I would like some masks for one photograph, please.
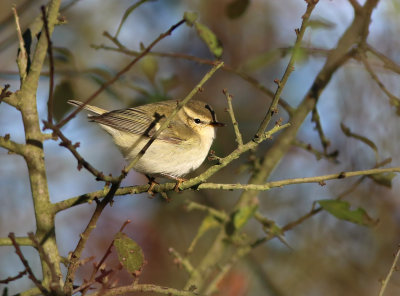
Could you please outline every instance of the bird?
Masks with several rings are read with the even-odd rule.
[[[140,158],[133,166],[134,170],[147,176],[150,182],[149,193],[156,183],[154,178],[163,177],[177,181],[175,191],[185,179],[183,177],[200,166],[207,156],[216,134],[216,128],[225,124],[218,122],[215,113],[210,105],[200,100],[191,100],[183,106],[169,124],[159,135]],[[92,113],[88,116],[89,120],[96,123],[112,136],[114,142],[129,163],[138,155],[149,140],[177,107],[179,100],[169,100],[147,104],[135,107],[110,111],[75,100],[69,100],[68,103],[76,107],[80,107]]]

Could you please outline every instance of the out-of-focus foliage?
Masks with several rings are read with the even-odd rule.
[[[210,1],[149,1],[130,12],[133,1],[63,1],[63,5],[75,4],[60,12],[68,23],[56,27],[53,38],[56,60],[55,118],[60,118],[69,112],[65,100],[87,98],[101,84],[129,63],[134,57],[110,50],[100,49],[100,45],[112,46],[112,42],[101,34],[107,30],[112,36],[119,31],[119,41],[129,50],[138,51],[183,17],[185,11],[195,11],[199,17],[194,22],[206,34],[199,36],[194,27],[183,26],[159,44],[154,51],[158,53],[176,53],[175,57],[150,55],[99,96],[93,104],[112,110],[170,98],[183,98],[210,67],[185,58],[183,54],[211,60],[216,56],[232,67],[257,80],[253,85],[229,71],[219,72],[206,85],[198,97],[212,104],[218,115],[218,120],[229,124],[219,130],[213,148],[217,155],[226,155],[236,147],[235,138],[228,114],[224,110],[227,105],[221,90],[225,88],[234,96],[233,105],[245,141],[252,138],[269,106],[271,98],[254,85],[258,83],[273,91],[277,88],[273,80],[282,76],[295,39],[294,29],[300,25],[305,2],[296,0],[268,1]],[[275,239],[259,246],[232,269],[219,285],[223,295],[377,295],[380,287],[379,280],[385,276],[393,259],[392,254],[399,243],[400,223],[399,179],[390,174],[367,177],[346,196],[346,202],[340,203],[341,214],[321,204],[321,200],[334,199],[353,187],[356,178],[331,181],[323,186],[312,184],[296,185],[260,192],[257,210],[280,226],[292,222],[309,212],[316,200],[327,210],[319,213],[284,235],[290,248]],[[327,152],[338,151],[338,163],[322,157],[318,162],[311,148],[323,151],[311,117],[303,124],[297,138],[308,145],[308,150],[294,146],[274,171],[271,180],[320,175],[375,167],[378,161],[391,157],[393,166],[399,166],[400,120],[395,108],[365,70],[361,62],[355,59],[347,62],[335,75],[321,96],[318,107],[322,127],[330,143]],[[187,278],[186,273],[167,251],[170,246],[182,253],[191,249],[194,263],[198,263],[205,255],[215,236],[214,226],[219,222],[205,212],[185,210],[186,200],[192,200],[229,213],[241,192],[203,190],[171,194],[169,204],[160,198],[149,199],[147,195],[116,197],[113,205],[104,212],[85,249],[84,256],[101,257],[123,222],[129,218],[133,222],[124,230],[142,249],[147,262],[141,276],[141,282],[180,287]],[[334,46],[354,17],[351,5],[345,0],[321,1],[313,14],[295,68],[281,97],[295,108],[299,104],[325,60],[328,50]],[[19,158],[0,149],[0,236],[5,238],[10,230],[21,236],[34,229],[34,219],[25,164]],[[46,142],[45,148],[50,192],[54,202],[103,188],[88,172],[76,170],[76,162],[70,153],[54,142]],[[79,150],[85,158],[106,173],[119,174],[125,163],[109,137],[83,115],[79,115],[62,129],[75,142],[80,142]],[[373,15],[367,42],[399,64],[399,38],[392,38],[400,35],[399,1],[381,1]],[[0,14],[0,84],[10,83],[14,91],[19,85],[16,62],[18,44],[11,9],[12,1],[2,0]],[[94,205],[81,205],[57,215],[56,232],[61,255],[66,257],[75,247],[81,233],[93,211]],[[258,150],[243,156],[213,177],[212,182],[231,183],[247,183],[249,171],[258,170],[258,158],[270,147],[268,142],[261,145]],[[2,102],[0,106],[0,136],[9,133],[13,140],[23,142],[23,131],[18,113]],[[0,247],[0,279],[20,272],[21,266],[12,248]],[[399,76],[387,70],[375,56],[369,60],[380,79],[393,94],[400,94]],[[22,27],[26,27],[39,13],[39,6],[46,1],[16,1]],[[38,92],[40,118],[45,119],[48,84],[48,73],[44,73]],[[242,228],[247,238],[256,239],[264,235],[263,226],[254,220]],[[9,285],[9,295],[33,286],[28,278]],[[122,185],[146,184],[146,178],[132,171]],[[400,280],[399,274],[395,273],[385,295],[398,295]],[[343,121],[354,134],[362,135],[374,144],[369,146],[341,131]],[[23,248],[35,272],[41,274],[37,256],[28,248]],[[241,229],[241,217],[255,211],[257,207],[244,209],[235,216],[235,229]],[[92,271],[89,263],[78,270],[81,281]],[[188,248],[196,236],[201,237],[193,249]],[[130,283],[131,276],[120,277],[120,283]],[[285,120],[289,117],[281,107],[278,114]],[[197,174],[211,163],[206,161],[203,168],[192,174]],[[117,254],[113,253],[110,259],[118,262]],[[239,170],[244,163],[249,170]],[[372,226],[365,227],[345,220]]]

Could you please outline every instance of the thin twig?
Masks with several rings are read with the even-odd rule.
[[[16,280],[22,278],[26,273],[27,275],[27,271],[26,269],[20,272],[15,276],[7,277],[7,278],[2,280],[1,278],[0,280],[0,284],[8,284],[8,283]]]
[[[17,62],[18,65],[21,82],[25,80],[27,73],[28,59],[28,55],[26,51],[25,45],[19,21],[19,19],[15,5],[14,7],[13,5],[12,10],[14,15],[16,26],[18,36],[19,44],[19,50]]]
[[[379,294],[379,296],[383,296],[384,293],[394,271],[396,271],[396,266],[398,261],[400,257],[400,245],[395,256],[391,267],[386,277],[382,282],[382,285]]]
[[[259,185],[255,184],[225,184],[205,183],[201,184],[196,188],[200,189],[239,190],[252,190],[261,191],[268,190],[272,188],[281,187],[289,185],[309,183],[319,183],[330,180],[347,178],[357,176],[368,175],[372,175],[390,172],[400,173],[400,167],[392,167],[394,168],[373,169],[357,171],[343,172],[335,174],[326,175],[313,177],[299,178],[289,179],[278,181],[274,181]]]
[[[326,154],[327,156],[327,150],[330,145],[330,141],[327,139],[323,130],[319,114],[316,105],[312,111],[312,119],[311,119],[315,124],[316,125],[315,128],[317,130],[321,144],[323,148],[325,156]]]
[[[223,91],[224,95],[225,94],[227,101],[228,105],[228,109],[227,110],[230,116],[233,126],[236,138],[236,141],[239,146],[242,146],[243,144],[242,136],[240,132],[237,120],[236,120],[232,104],[232,94],[231,96],[225,88]]]
[[[86,105],[101,93],[105,89],[116,81],[124,74],[143,57],[148,54],[153,47],[160,41],[166,37],[172,34],[174,30],[185,22],[185,20],[182,20],[172,26],[165,32],[161,34],[135,58],[125,67],[121,70],[112,78],[101,85],[101,87],[85,100],[84,103],[57,124],[57,127],[60,128],[73,118],[76,114],[82,110],[85,105]]]
[[[55,293],[61,293],[60,280],[54,265],[51,261],[49,257],[49,255],[43,248],[42,244],[40,244],[35,235],[31,232],[27,234],[29,235],[28,236],[32,242],[33,246],[37,249],[40,255],[40,256],[48,266],[51,273],[51,289],[57,292]]]
[[[182,265],[189,275],[190,274],[194,271],[194,268],[190,262],[188,258],[185,258],[180,255],[175,249],[171,247],[168,251],[171,254],[175,257],[176,261],[179,265]]]
[[[376,82],[380,89],[386,94],[390,101],[390,104],[396,107],[399,111],[400,113],[400,99],[394,95],[388,90],[375,73],[368,61],[367,56],[366,58],[365,53],[361,52],[359,53],[361,60],[364,65],[365,68],[370,75],[372,79]]]
[[[266,129],[273,115],[278,112],[277,107],[281,94],[291,73],[294,71],[294,66],[303,37],[306,30],[308,21],[313,10],[318,2],[319,1],[308,1],[306,11],[302,17],[302,23],[300,29],[295,30],[297,36],[296,41],[294,45],[292,54],[289,61],[285,71],[281,79],[275,81],[278,85],[277,89],[275,93],[269,108],[265,117],[261,123],[259,128],[254,137],[254,139],[259,139]]]
[[[242,190],[252,190],[265,191],[274,188],[297,184],[308,183],[319,183],[330,180],[339,179],[357,176],[371,175],[390,172],[400,172],[400,167],[396,167],[392,168],[376,169],[357,171],[343,172],[336,174],[304,178],[286,179],[278,181],[274,181],[259,185],[253,184],[226,184],[204,183],[197,186],[194,184],[198,184],[198,178],[203,179],[208,178],[201,175],[187,181],[183,183],[181,190],[192,188],[197,190],[204,189]],[[57,212],[62,211],[71,207],[85,203],[94,198],[102,199],[106,195],[103,190],[92,192],[65,200],[54,204],[54,211]],[[116,196],[137,194],[147,192],[149,185],[141,185],[137,186],[120,187],[115,193]],[[156,193],[168,191],[172,191],[176,184],[171,182],[163,184],[158,184],[154,186],[153,191]]]
[[[2,147],[6,149],[11,153],[14,153],[19,155],[24,156],[26,152],[26,145],[17,143],[11,140],[10,139],[10,135],[8,134],[7,133],[4,137],[0,136],[0,147]]]
[[[327,154],[327,153],[319,151],[319,150],[313,148],[311,144],[303,142],[297,139],[296,138],[293,142],[293,145],[297,147],[301,148],[315,155],[316,159],[319,160],[322,158],[324,158],[335,163],[339,163],[339,161],[337,159],[339,152],[336,150],[332,152]]]
[[[16,241],[15,234],[11,232],[8,237],[10,238],[15,249],[16,254],[18,255],[27,272],[29,277],[35,285],[44,295],[50,295],[49,291],[48,291],[36,277],[30,267],[28,262],[25,258],[17,242]]]
[[[389,58],[385,55],[375,49],[371,46],[367,44],[365,44],[366,49],[378,58],[383,62],[385,68],[390,70],[398,74],[400,74],[400,65],[398,64],[393,60]]]
[[[102,172],[98,170],[94,167],[82,157],[76,148],[79,147],[79,142],[74,144],[62,133],[58,126],[48,121],[44,121],[44,126],[52,130],[54,134],[60,138],[61,140],[60,146],[64,146],[71,152],[78,162],[78,171],[83,167],[96,177],[97,180],[102,180],[106,182],[110,182],[113,183],[118,182],[118,178],[114,178],[111,176],[107,176]]]
[[[113,199],[114,195],[120,184],[118,183],[113,183],[110,189],[107,194],[103,200],[97,203],[96,208],[84,232],[80,235],[80,239],[75,249],[71,255],[70,263],[68,268],[67,273],[64,289],[64,293],[71,293],[75,276],[76,270],[79,265],[79,261],[84,248],[89,237],[92,231],[96,226],[98,220],[102,212],[108,203]]]
[[[85,295],[87,291],[90,287],[92,283],[96,282],[95,277],[97,273],[107,258],[111,253],[111,250],[114,244],[114,240],[112,240],[110,244],[100,261],[96,264],[94,264],[93,270],[91,274],[90,278],[87,283],[82,288],[78,288],[82,295]],[[119,231],[120,232],[122,232],[125,227],[132,221],[130,220],[126,220],[121,227]],[[76,291],[73,292],[78,292],[77,288]]]
[[[45,6],[41,6],[42,16],[45,32],[48,43],[47,50],[49,58],[49,92],[47,105],[48,109],[48,116],[47,121],[51,123],[52,123],[53,119],[53,103],[54,81],[54,61],[53,56],[52,43],[49,30],[47,17],[46,16],[46,10]]]
[[[198,296],[198,293],[191,291],[179,290],[172,288],[160,286],[149,284],[138,284],[136,285],[131,285],[108,289],[97,293],[91,294],[93,296],[105,296],[120,295],[124,295],[130,292],[150,292],[160,294],[170,295],[177,296]]]
[[[255,78],[245,73],[226,64],[221,69],[227,72],[232,73],[240,77],[251,85],[259,90],[263,93],[272,98],[274,95],[274,93],[263,85]],[[180,59],[191,61],[199,64],[214,65],[214,60],[205,59],[190,55],[182,53],[151,52],[149,54],[154,56],[171,58]],[[101,45],[96,46],[92,45],[93,48],[97,49],[101,49],[119,52],[128,55],[133,56],[137,56],[140,52],[130,50],[124,46],[117,40],[110,35],[109,33],[105,32],[104,36],[110,39],[117,47],[117,48]],[[290,115],[294,113],[294,108],[290,106],[291,105],[281,98],[279,101],[279,105]]]

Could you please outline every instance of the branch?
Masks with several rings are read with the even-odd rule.
[[[18,109],[19,109],[18,102],[18,100],[16,94],[9,91],[8,92],[8,88],[11,86],[7,84],[3,87],[5,88],[1,88],[0,97],[0,103],[3,101],[8,104]]]
[[[15,237],[14,235],[14,241],[20,246],[33,246],[33,244],[31,240],[27,237]],[[4,238],[0,238],[0,246],[9,246],[13,245],[13,241],[8,237],[2,237]]]
[[[26,152],[26,145],[17,143],[11,140],[10,139],[10,135],[8,134],[7,133],[4,137],[0,136],[0,147],[2,147],[6,149],[11,153],[14,153],[19,155],[24,156]]]
[[[198,296],[198,293],[191,291],[177,290],[177,289],[160,286],[149,284],[135,284],[137,285],[124,286],[110,289],[96,293],[90,295],[95,296],[104,296],[123,295],[130,292],[151,292],[159,294],[171,295],[182,296]]]
[[[49,57],[49,93],[47,105],[48,111],[48,116],[47,121],[51,123],[52,123],[53,119],[53,102],[54,80],[54,63],[52,46],[52,42],[50,37],[49,26],[46,15],[46,11],[45,6],[41,6],[42,16],[44,28],[48,44],[47,48],[47,52]]]
[[[237,141],[238,146],[242,146],[243,144],[242,136],[239,129],[238,123],[236,120],[235,115],[233,110],[232,101],[232,95],[229,94],[225,88],[223,91],[224,95],[225,94],[227,101],[228,105],[228,109],[227,110],[230,116],[233,126],[236,138],[236,143]]]
[[[371,46],[367,44],[365,45],[366,49],[378,58],[383,62],[385,68],[390,70],[398,74],[400,74],[400,65],[391,59],[390,59],[385,55],[376,50]]]
[[[0,279],[0,284],[8,284],[8,283],[16,280],[22,278],[26,273],[27,275],[27,271],[26,269],[20,272],[15,276],[8,277],[5,279]]]
[[[174,30],[185,22],[185,20],[182,20],[172,26],[165,32],[161,34],[147,47],[134,59],[125,67],[120,71],[111,79],[101,85],[101,87],[85,100],[84,103],[75,110],[69,115],[58,123],[56,127],[60,128],[73,118],[77,113],[81,111],[84,106],[86,105],[101,93],[105,89],[116,81],[124,74],[134,65],[142,58],[149,53],[152,48],[160,41],[166,37],[172,34]]]
[[[319,160],[322,158],[326,158],[326,159],[335,163],[338,163],[337,157],[338,157],[339,152],[336,150],[331,153],[328,154],[324,152],[322,152],[318,150],[313,148],[311,144],[308,144],[299,140],[295,139],[293,142],[293,145],[297,147],[301,148],[315,155],[316,159]]]
[[[180,255],[175,249],[171,247],[168,251],[171,254],[175,257],[175,259],[174,263],[176,263],[184,267],[184,268],[188,274],[190,274],[194,272],[194,268],[190,262],[188,258],[185,258]]]
[[[21,261],[25,268],[26,272],[27,272],[29,277],[39,290],[45,295],[50,295],[49,291],[44,287],[40,281],[36,278],[31,269],[28,262],[25,258],[18,244],[15,239],[15,234],[10,232],[9,237],[15,249],[16,254],[18,255]]]
[[[303,37],[307,27],[308,20],[310,17],[313,10],[318,2],[319,1],[308,1],[307,7],[306,11],[302,17],[303,20],[300,29],[295,29],[297,37],[293,49],[293,51],[283,76],[280,81],[275,79],[275,82],[279,85],[273,97],[272,101],[265,117],[261,123],[259,128],[254,137],[256,139],[260,137],[267,127],[273,115],[277,113],[277,106],[282,92],[290,75],[294,71],[294,66]]]
[[[400,257],[400,247],[399,247],[396,254],[391,267],[385,279],[383,280],[381,290],[380,288],[379,296],[383,296],[384,293],[388,283],[389,282],[392,275],[395,270],[397,270],[396,267],[398,261]]]
[[[196,177],[183,182],[179,187],[180,191],[191,188],[196,189],[198,184],[204,182],[218,171],[226,166],[231,162],[236,159],[242,154],[256,147],[259,143],[249,141],[249,142],[231,152],[228,156],[219,159],[219,163],[210,167],[204,172]],[[74,206],[89,202],[96,198],[101,199],[107,194],[102,190],[93,192],[74,197],[54,204],[52,209],[56,213]],[[150,184],[142,185],[119,188],[114,195],[125,195],[129,194],[131,195],[146,192],[148,191]],[[166,183],[164,184],[157,184],[153,187],[152,192],[159,193],[173,190],[177,183]],[[262,138],[265,140],[270,139],[272,135],[283,129],[291,125],[289,123],[281,126],[276,126],[265,134]]]
[[[69,266],[68,267],[64,290],[65,293],[71,293],[73,289],[73,284],[75,276],[76,271],[79,265],[80,258],[86,243],[91,233],[96,226],[98,220],[102,212],[106,206],[114,197],[115,193],[119,186],[119,183],[113,183],[110,189],[105,197],[102,201],[97,203],[96,208],[84,232],[80,235],[80,239],[74,251],[72,252]]]
[[[372,79],[376,82],[379,87],[386,95],[389,98],[390,104],[396,107],[399,113],[400,113],[400,99],[391,93],[380,80],[370,65],[366,56],[364,52],[360,52],[359,55],[364,66],[366,70],[370,75]]]
[[[323,130],[318,111],[316,105],[315,107],[312,111],[312,122],[314,122],[316,126],[315,127],[316,131],[317,130],[321,144],[323,148],[324,154],[327,155],[327,150],[330,145],[330,141],[327,139]]]
[[[333,174],[320,176],[301,178],[288,179],[284,180],[268,182],[264,184],[259,185],[255,184],[226,184],[204,183],[197,186],[196,189],[206,189],[229,190],[250,190],[263,191],[268,190],[272,188],[281,187],[289,185],[308,183],[319,183],[330,180],[338,179],[342,179],[357,176],[365,176],[378,174],[392,172],[400,173],[400,167],[392,167],[394,168],[373,169],[356,171],[344,172]]]
[[[240,77],[247,82],[252,86],[258,89],[269,97],[273,98],[274,93],[263,85],[255,78],[239,70],[225,64],[221,69],[227,72],[232,73]],[[201,58],[194,56],[182,53],[152,52],[148,54],[154,56],[181,59],[195,62],[200,64],[213,65],[215,61]],[[124,46],[117,40],[108,33],[106,31],[103,35],[108,38],[114,43],[116,44],[117,48],[100,45],[97,46],[93,45],[91,46],[96,49],[101,49],[114,51],[126,54],[132,56],[137,56],[140,52],[130,50]],[[288,103],[281,98],[279,101],[279,103],[284,110],[290,115],[294,112],[294,108]]]
[[[64,146],[71,152],[78,162],[77,170],[80,170],[82,166],[93,175],[96,177],[96,180],[101,180],[107,182],[115,183],[118,182],[118,178],[114,178],[111,176],[107,176],[102,172],[98,170],[83,158],[77,150],[77,147],[79,147],[79,142],[73,144],[61,131],[58,126],[54,124],[49,121],[44,121],[44,126],[52,130],[54,134],[58,136],[61,140],[60,146]]]
[[[24,40],[22,34],[16,7],[14,6],[12,9],[16,25],[16,27],[19,43],[19,48],[17,62],[19,70],[20,79],[22,84],[27,75],[28,65],[28,59],[29,59],[28,55],[26,51]]]

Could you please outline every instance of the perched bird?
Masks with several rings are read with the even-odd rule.
[[[152,183],[150,190],[154,187],[154,178],[160,176],[173,179],[178,181],[176,188],[184,181],[183,176],[201,165],[207,156],[216,133],[216,128],[225,125],[218,122],[211,106],[204,102],[196,100],[191,100],[183,107],[149,147],[133,167],[137,172],[145,174]],[[128,162],[132,161],[167,118],[177,106],[178,100],[169,100],[161,102],[152,103],[136,107],[111,111],[88,105],[82,107],[95,115],[88,115],[89,119],[97,123],[113,137],[114,142]],[[77,107],[82,106],[84,103],[70,99],[68,103]]]

